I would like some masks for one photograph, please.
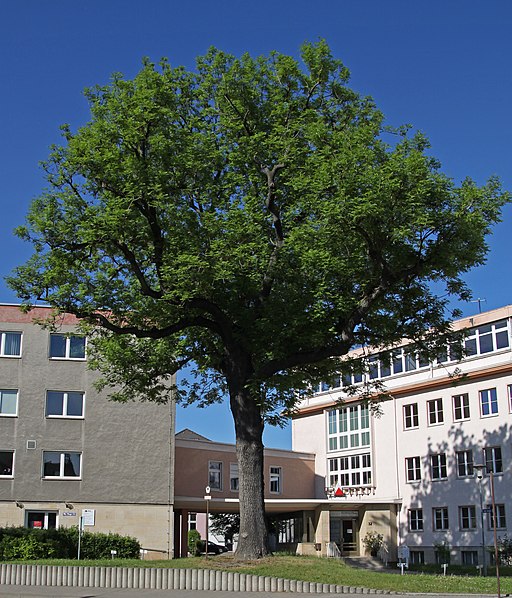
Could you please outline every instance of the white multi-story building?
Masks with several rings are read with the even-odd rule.
[[[322,385],[317,393],[302,402],[292,425],[293,449],[316,454],[317,496],[327,491],[335,511],[331,512],[328,539],[356,553],[364,554],[362,540],[368,532],[375,531],[384,534],[392,559],[396,558],[396,546],[408,545],[412,562],[433,562],[441,558],[443,545],[450,548],[452,562],[477,565],[490,556],[482,548],[493,544],[493,513],[491,509],[491,477],[494,481],[497,533],[502,535],[512,528],[511,479],[512,450],[511,435],[512,409],[512,305],[454,322],[454,330],[465,329],[464,356],[460,361],[448,351],[432,363],[422,359],[408,347],[397,349],[388,357],[374,355],[366,360],[366,372],[350,380],[357,385],[364,376],[383,381],[392,399],[381,403],[381,416],[375,416],[362,401],[346,396],[341,376],[337,387]]]

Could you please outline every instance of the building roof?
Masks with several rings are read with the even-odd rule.
[[[211,440],[187,428],[186,428],[179,432],[175,434],[176,439],[185,440],[195,440],[200,441],[213,442]]]

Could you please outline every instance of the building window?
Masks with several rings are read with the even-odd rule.
[[[0,390],[0,416],[13,417],[17,416],[18,390]]]
[[[14,450],[9,450],[5,451],[1,450],[0,453],[0,477],[5,478],[12,478],[14,475]]]
[[[473,477],[474,473],[474,469],[473,454],[472,450],[467,450],[463,451],[459,451],[456,453],[457,461],[457,474],[459,478],[469,477]]]
[[[209,461],[209,471],[208,475],[209,485],[211,489],[216,490],[222,490],[222,462],[216,461]]]
[[[449,529],[448,512],[448,507],[438,507],[433,509],[433,527],[434,531],[443,531]]]
[[[508,385],[508,396],[509,412],[512,413],[512,385]]]
[[[419,481],[421,478],[421,464],[419,455],[413,457],[409,457],[405,459],[406,465],[406,482],[412,482]]]
[[[0,332],[0,357],[21,357],[21,342],[22,336],[21,332]]]
[[[408,517],[409,531],[423,531],[423,509],[409,509],[408,513]]]
[[[277,466],[270,466],[270,492],[274,494],[280,494],[282,490],[281,491],[282,479],[282,468]]]
[[[442,399],[435,399],[427,402],[428,420],[428,425],[436,425],[440,424],[444,422],[443,407]]]
[[[188,530],[196,530],[197,528],[197,514],[195,513],[189,513],[188,518]]]
[[[480,402],[481,416],[483,417],[490,416],[498,414],[498,408],[497,391],[495,387],[490,389],[482,390],[479,392]]]
[[[453,396],[453,413],[454,421],[461,421],[466,420],[470,418],[469,395],[466,393],[462,394]]]
[[[419,424],[418,407],[417,403],[412,404],[404,405],[403,409],[404,415],[404,429],[409,429],[418,428]]]
[[[505,504],[496,504],[496,513],[497,525],[496,529],[506,529],[506,525]],[[494,518],[493,513],[492,504],[487,504],[488,520],[488,528],[493,531],[494,528]]]
[[[474,566],[478,565],[478,552],[473,550],[461,550],[461,561],[463,565]]]
[[[84,418],[84,393],[79,392],[47,391],[46,402],[46,417]]]
[[[57,511],[26,511],[26,527],[33,529],[57,529]]]
[[[230,490],[234,492],[238,492],[239,490],[239,474],[238,463],[230,463]]]
[[[465,531],[469,530],[473,530],[477,528],[476,521],[476,510],[475,506],[459,506],[459,521],[460,529]]]
[[[410,552],[410,556],[409,563],[417,565],[421,565],[425,564],[425,562],[424,551],[420,550],[411,550]]]
[[[489,353],[501,349],[509,347],[509,338],[507,322],[506,319],[495,323],[485,325],[477,328],[471,329],[465,339],[464,344],[465,352],[467,356]]]
[[[60,334],[50,334],[50,345],[49,354],[50,358],[59,359],[85,359],[85,354],[86,338],[83,336]]]
[[[487,474],[491,473],[498,474],[503,473],[503,465],[501,447],[489,447],[484,449],[484,454],[486,470]]]
[[[63,452],[43,451],[43,478],[81,478],[81,453],[77,452]]]
[[[364,454],[348,456],[331,459],[328,460],[329,474],[329,485],[332,487],[371,486],[372,481],[371,458],[369,453]]]
[[[441,453],[439,454],[434,454],[430,455],[431,471],[431,476],[433,481],[439,480],[443,480],[447,478],[447,472],[446,453]]]
[[[342,450],[370,446],[370,422],[369,407],[366,405],[357,405],[344,408],[332,410],[328,412],[328,447],[330,451],[335,450]]]

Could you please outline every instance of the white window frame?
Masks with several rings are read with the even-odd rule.
[[[410,557],[409,562],[412,564],[421,564],[419,565],[425,564],[424,550],[410,550]]]
[[[473,452],[470,448],[466,450],[456,451],[457,469],[457,477],[461,479],[464,478],[472,478],[474,475],[474,465]],[[461,466],[463,467],[464,473],[461,474]]]
[[[0,389],[0,418],[7,417],[17,417],[18,415],[19,393],[20,392],[16,389]],[[2,411],[3,397],[3,393],[15,393],[16,397],[16,406],[15,413],[3,413]]]
[[[358,404],[327,411],[327,448],[329,452],[336,451],[354,450],[360,448],[365,449],[371,447],[371,424],[370,411],[368,405]]]
[[[49,359],[54,360],[61,360],[82,361],[86,361],[86,337],[82,335],[77,334],[55,333],[50,334],[48,350]],[[79,338],[84,339],[84,357],[74,357],[70,356],[71,338]],[[65,356],[52,356],[51,345],[52,338],[56,337],[60,337],[64,338],[65,342]]]
[[[329,480],[329,484],[332,488],[338,486],[342,488],[359,487],[371,487],[373,475],[372,474],[372,462],[370,453],[361,453],[332,458],[328,459]]]
[[[495,504],[496,510],[497,525],[496,529],[501,530],[506,529],[506,513],[505,504],[501,503]],[[487,525],[489,530],[494,530],[493,521],[494,523],[493,511],[492,504],[487,504],[487,511],[488,515],[487,520]]]
[[[467,550],[461,549],[461,561],[462,565],[469,566],[476,566],[479,562],[478,557],[479,559],[478,551],[474,550]]]
[[[47,450],[42,452],[42,478],[46,480],[64,479],[69,480],[82,480],[82,469],[83,465],[82,460],[82,452],[78,451],[55,451]],[[55,453],[60,455],[60,466],[59,475],[45,475],[44,468],[45,470],[45,455],[49,453]],[[66,455],[79,455],[79,469],[80,467],[79,475],[73,476],[69,476],[65,475],[65,463]]]
[[[499,415],[499,409],[497,389],[496,387],[491,388],[479,390],[480,415],[482,418],[493,417]],[[488,414],[483,412],[488,409]],[[493,409],[493,404],[495,405],[494,410]]]
[[[28,526],[29,513],[41,513],[44,515],[43,522],[43,528],[30,528],[33,529],[49,529],[48,524],[49,515],[51,514],[56,516],[56,524],[55,529],[59,529],[59,515],[58,511],[54,510],[48,510],[40,509],[42,510],[34,509],[27,509],[25,512],[25,527],[29,527]]]
[[[432,510],[432,525],[434,531],[444,531],[449,530],[449,518],[448,507],[434,507]],[[439,513],[439,521],[440,525],[438,525],[438,520],[437,516]]]
[[[501,446],[492,446],[484,448],[484,453],[485,473],[488,474],[492,472],[495,475],[499,475],[503,474],[504,469],[503,464],[503,454]],[[488,466],[490,463],[491,467]]]
[[[69,391],[51,390],[46,391],[45,410],[45,414],[46,418],[51,419],[85,419],[85,393],[81,391]],[[63,396],[63,403],[62,414],[48,414],[48,393],[61,393]],[[82,399],[82,415],[70,415],[67,413],[68,409],[68,400],[70,394],[74,394],[81,395]]]
[[[502,320],[483,325],[470,329],[464,340],[464,347],[469,357],[473,356],[484,355],[509,348],[510,344],[510,337],[508,324],[507,320]],[[482,339],[491,339],[491,349],[482,351]],[[507,338],[507,344],[498,348],[498,339]]]
[[[420,456],[414,456],[410,457],[406,457],[405,461],[406,483],[413,483],[417,482],[421,480],[421,461]]]
[[[223,491],[223,462],[216,460],[210,460],[208,463],[208,484],[212,490],[219,491]],[[218,484],[216,480],[216,479],[218,479]]]
[[[470,419],[470,412],[469,393],[461,393],[463,394],[454,395],[452,396],[453,408],[453,416],[454,422],[466,421]]]
[[[4,473],[1,469],[0,472],[0,478],[5,479],[10,479],[14,478],[15,470],[15,450],[9,449],[2,449],[1,448],[0,453],[10,453],[12,456],[10,469],[11,469],[10,473]]]
[[[0,357],[11,358],[17,359],[21,358],[22,352],[23,336],[22,332],[13,330],[12,331],[8,330],[4,330],[0,332]],[[19,354],[13,354],[13,355],[5,353],[6,335],[10,334],[16,334],[20,336],[20,350]]]
[[[230,491],[239,493],[239,470],[238,463],[230,462]]]
[[[282,494],[282,466],[269,466],[269,492],[272,494]]]
[[[196,530],[197,528],[197,513],[193,512],[189,512],[188,517],[188,530]]]
[[[427,417],[428,425],[431,426],[442,425],[444,422],[444,417],[443,402],[442,398],[438,398],[427,401]]]
[[[431,477],[432,481],[441,481],[446,480],[448,476],[447,471],[447,464],[446,453],[438,453],[434,454],[430,454]]]
[[[472,531],[477,529],[476,508],[474,505],[464,505],[458,507],[459,515],[459,527],[461,531]],[[468,521],[468,525],[464,525],[464,521]]]
[[[408,528],[409,532],[422,532],[424,529],[424,525],[423,508],[410,508],[408,511]]]
[[[417,403],[411,403],[403,406],[404,430],[418,429],[419,425],[419,412]]]

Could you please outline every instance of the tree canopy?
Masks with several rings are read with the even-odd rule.
[[[448,299],[470,297],[461,275],[486,260],[486,237],[508,198],[495,178],[482,187],[467,179],[459,185],[443,174],[439,163],[428,154],[429,143],[421,133],[411,134],[408,128],[386,129],[383,116],[370,98],[360,96],[348,86],[349,72],[323,41],[302,46],[301,61],[275,52],[265,57],[233,57],[214,48],[198,59],[195,71],[146,61],[133,81],[114,74],[110,84],[87,90],[92,119],[75,132],[63,126],[64,145],[54,148],[45,165],[49,187],[32,205],[25,225],[16,232],[34,244],[35,255],[8,280],[27,305],[40,298],[60,311],[71,312],[96,328],[94,364],[104,372],[106,384],[117,384],[116,398],[166,399],[165,379],[186,363],[193,364],[201,382],[181,391],[180,400],[211,402],[228,395],[235,425],[240,476],[240,555],[257,556],[267,552],[263,506],[262,434],[264,422],[277,420],[283,408],[292,409],[298,398],[296,391],[339,369],[339,361],[355,346],[389,347],[405,339],[419,340],[427,330],[447,331],[451,314],[447,311]]]

